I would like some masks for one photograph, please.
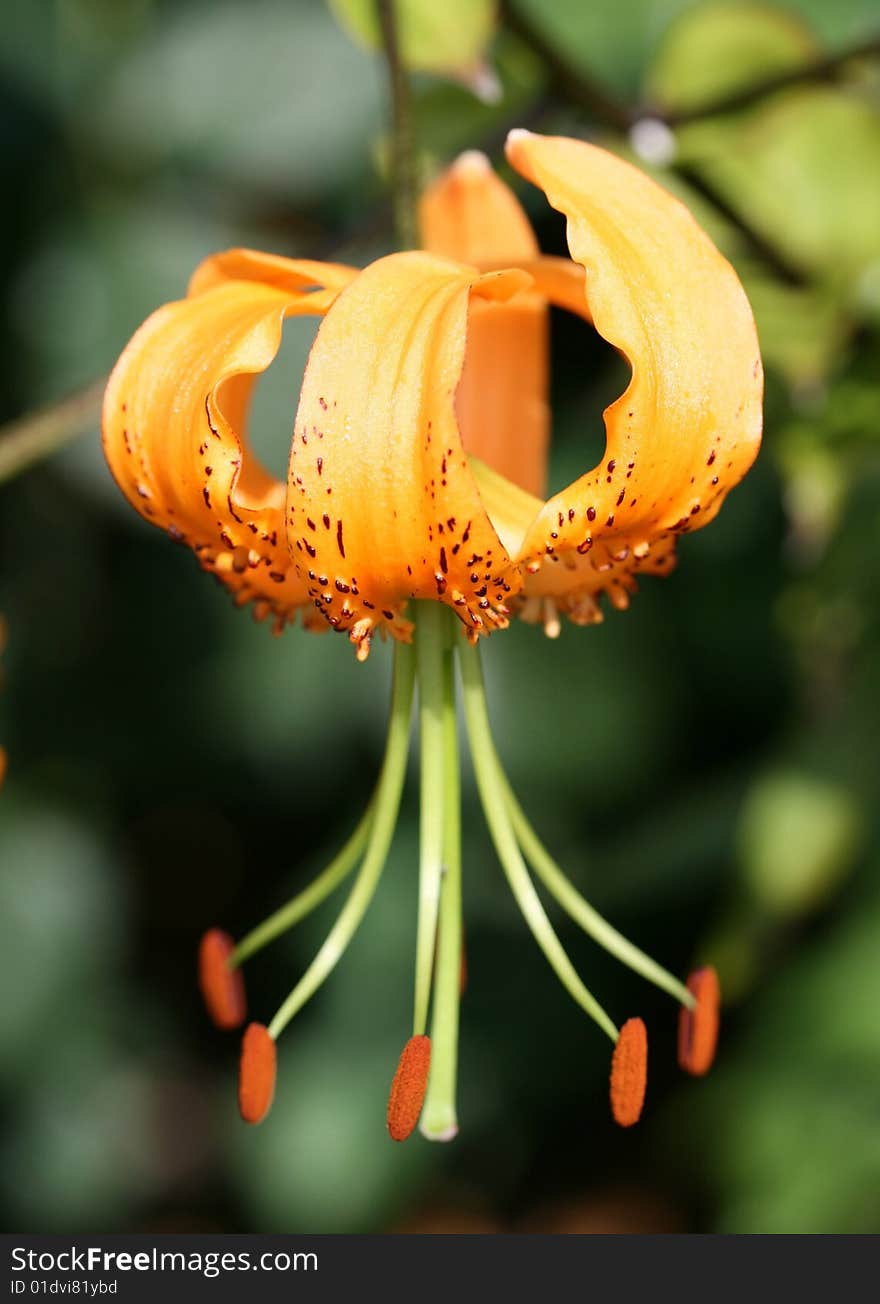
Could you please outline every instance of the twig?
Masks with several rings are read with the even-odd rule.
[[[507,29],[531,49],[544,65],[551,77],[552,84],[598,120],[619,131],[627,131],[635,119],[626,105],[618,101],[604,88],[570,64],[512,0],[501,0],[500,7],[501,18]]]
[[[23,471],[36,462],[54,452],[90,427],[98,425],[101,399],[107,380],[103,378],[64,399],[11,422],[0,428],[0,483]]]
[[[793,287],[805,286],[808,279],[801,270],[789,261],[788,257],[750,225],[703,173],[689,165],[673,162],[667,168],[684,182],[697,194],[712,205],[723,219],[732,227],[748,246],[751,253],[772,268],[778,279]]]
[[[847,64],[860,58],[880,56],[880,37],[874,37],[861,43],[793,69],[782,72],[720,97],[689,108],[665,110],[645,109],[644,114],[659,118],[670,127],[680,126],[745,108],[782,89],[808,82],[834,79]]]
[[[392,166],[395,224],[399,246],[405,250],[417,246],[417,189],[409,79],[401,57],[395,0],[376,0],[391,97],[393,162]]]
[[[545,66],[552,86],[561,88],[567,96],[595,119],[614,130],[628,133],[634,124],[647,114],[665,121],[662,115],[640,109],[635,111],[617,101],[589,77],[571,65],[521,13],[512,0],[501,0],[501,12],[508,28],[529,45]],[[804,276],[734,208],[728,202],[701,173],[690,167],[673,162],[667,165],[668,169],[715,206],[728,223],[733,226],[754,255],[773,268],[776,274],[789,285],[804,284]]]

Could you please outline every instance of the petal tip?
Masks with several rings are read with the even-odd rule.
[[[492,171],[492,166],[488,156],[482,151],[474,149],[466,151],[459,155],[452,165],[451,170],[455,175],[465,176],[472,175],[484,175]]]
[[[527,147],[531,141],[537,139],[536,134],[525,128],[513,128],[508,132],[505,143],[505,156],[512,167],[528,180],[532,180],[532,175],[528,163]]]
[[[521,142],[527,139],[534,137],[535,133],[525,128],[517,127],[509,130],[506,139],[506,148],[514,148]]]

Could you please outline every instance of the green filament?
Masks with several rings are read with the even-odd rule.
[[[572,884],[543,846],[519,804],[506,777],[498,764],[499,783],[504,792],[511,823],[522,850],[537,875],[562,907],[579,926],[608,952],[647,980],[670,994],[688,1008],[693,1009],[697,1002],[686,986],[627,939],[597,912]]]
[[[465,717],[480,797],[493,843],[521,911],[536,940],[565,988],[581,1008],[616,1042],[619,1032],[614,1023],[581,981],[548,918],[525,865],[510,817],[506,794],[492,741],[485,699],[485,691],[478,649],[461,643],[459,650]]]
[[[276,1013],[268,1028],[270,1036],[276,1039],[290,1021],[320,986],[338,962],[356,931],[371,901],[387,857],[397,818],[405,775],[414,683],[414,659],[412,650],[402,643],[396,643],[390,721],[385,754],[372,812],[372,817],[363,861],[341,912],[307,971]]]
[[[327,867],[305,889],[252,930],[238,943],[230,958],[230,967],[236,967],[293,926],[319,906],[323,901],[351,872],[363,852],[373,820],[374,805],[372,801],[351,836]]]

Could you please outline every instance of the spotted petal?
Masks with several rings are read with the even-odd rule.
[[[546,299],[538,293],[523,293],[504,303],[475,298],[470,305],[466,358],[455,404],[465,450],[530,493],[544,493],[550,418],[547,398],[549,337]],[[527,216],[510,188],[496,175],[484,154],[471,150],[464,154],[425,191],[420,204],[421,243],[426,250],[481,268],[532,264],[540,252]]]
[[[326,312],[342,285],[357,274],[347,269],[295,261],[234,249],[206,261],[193,276],[188,298],[159,308],[137,332],[116,364],[105,393],[102,434],[108,463],[122,491],[141,515],[195,551],[202,565],[223,581],[242,603],[254,599],[258,616],[273,613],[279,626],[309,599],[292,566],[284,533],[285,486],[264,470],[247,445],[246,418],[253,382],[277,354],[285,316]]]
[[[633,370],[627,391],[605,411],[607,447],[601,464],[549,499],[527,531],[518,560],[534,570],[526,590],[535,597],[550,596],[576,620],[596,619],[595,594],[605,590],[617,606],[625,606],[637,571],[666,571],[672,566],[676,536],[711,521],[729,490],[743,477],[757,455],[761,432],[762,369],[752,313],[736,274],[680,202],[631,165],[584,142],[517,131],[508,138],[508,159],[521,174],[544,190],[551,205],[567,216],[569,249],[585,273],[585,309],[599,333],[626,356]]]
[[[306,371],[295,428],[290,469],[288,532],[297,570],[315,604],[333,627],[348,632],[365,656],[374,627],[385,623],[398,638],[408,639],[411,627],[402,612],[409,598],[438,599],[454,607],[472,633],[506,623],[506,601],[519,586],[519,578],[488,517],[461,442],[454,401],[464,358],[469,298],[505,299],[529,287],[529,277],[517,271],[486,274],[426,253],[394,254],[373,264],[344,290],[319,329]]]

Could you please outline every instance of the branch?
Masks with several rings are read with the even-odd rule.
[[[401,57],[395,0],[377,0],[377,8],[391,97],[392,125],[392,176],[395,220],[398,242],[403,250],[417,247],[417,190],[409,80]]]
[[[572,66],[520,12],[513,0],[501,0],[501,11],[507,27],[524,41],[541,60],[550,76],[551,85],[561,88],[571,100],[604,125],[627,135],[635,124],[645,116],[660,117],[660,121],[667,122],[660,114],[632,110],[616,100],[591,79]],[[777,248],[764,239],[728,202],[701,173],[690,167],[673,161],[666,168],[713,205],[737,232],[753,254],[773,269],[779,278],[789,284],[800,285],[804,283],[804,277]]]
[[[500,0],[500,13],[502,21],[509,31],[529,47],[544,65],[554,85],[597,120],[619,131],[627,131],[636,119],[626,105],[616,100],[608,91],[572,65],[557,51],[553,45],[512,0]]]
[[[880,56],[880,37],[875,37],[804,65],[775,75],[717,98],[692,107],[666,110],[646,109],[643,115],[659,118],[670,127],[680,126],[743,109],[782,89],[809,82],[834,80],[847,64],[857,59]]]
[[[0,483],[25,470],[31,465],[54,452],[92,426],[98,426],[101,400],[107,378],[102,379],[60,401],[0,427]]]

